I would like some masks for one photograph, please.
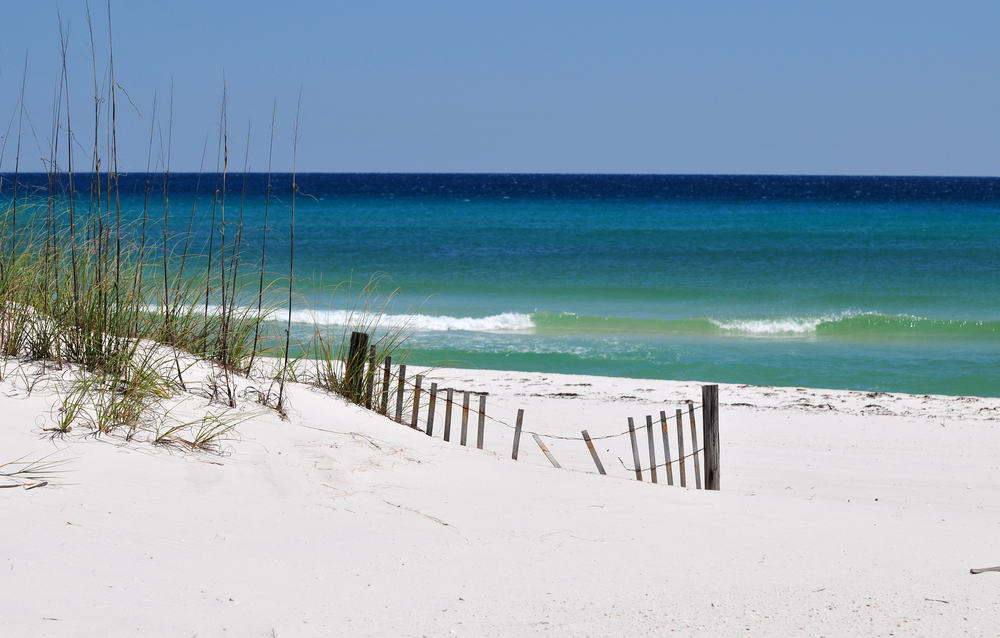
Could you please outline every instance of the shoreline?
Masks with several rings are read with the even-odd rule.
[[[425,375],[424,390],[435,380],[442,385],[463,383],[501,399],[504,409],[526,399],[535,404],[540,398],[558,401],[574,400],[594,404],[619,404],[640,411],[658,406],[680,404],[689,399],[700,404],[700,387],[712,383],[720,387],[720,407],[761,411],[801,411],[807,413],[830,413],[854,417],[889,416],[930,419],[943,416],[988,422],[1000,420],[1000,397],[963,395],[925,394],[787,386],[777,386],[693,380],[673,380],[559,373],[457,368],[440,368],[408,363],[408,380],[416,374]],[[553,391],[546,394],[536,390],[546,385]]]

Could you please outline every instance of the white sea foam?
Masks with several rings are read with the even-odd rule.
[[[318,310],[312,311],[301,310],[292,312],[292,321],[332,326],[373,325],[386,328],[401,327],[416,331],[462,331],[495,332],[523,331],[533,329],[534,325],[529,314],[508,312],[484,317],[456,317],[444,315],[426,315],[422,314],[404,315],[385,314],[380,316],[341,310],[326,311]]]
[[[723,331],[753,335],[796,335],[815,334],[820,323],[833,322],[867,313],[850,311],[837,314],[828,314],[817,316],[787,317],[768,319],[720,320],[710,319],[711,323]]]
[[[509,312],[482,317],[456,317],[444,315],[404,314],[377,314],[344,310],[328,310],[292,309],[291,322],[329,326],[370,326],[382,328],[402,328],[415,331],[455,331],[504,332],[532,330],[535,326],[530,314]],[[263,319],[271,321],[283,321],[288,317],[287,310],[278,308],[265,313]],[[234,313],[238,316],[253,316],[256,312],[255,308],[241,306],[236,308]],[[150,304],[145,307],[148,312],[162,313],[162,305]],[[208,307],[209,316],[219,313],[220,307],[211,303]]]
[[[814,333],[820,322],[827,320],[821,317],[786,317],[788,318],[769,319],[730,320],[722,321],[713,319],[709,320],[722,331],[765,335],[776,334],[801,334]]]

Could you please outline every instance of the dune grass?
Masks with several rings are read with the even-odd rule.
[[[318,321],[314,321],[312,338],[307,350],[312,369],[311,379],[318,386],[328,391],[341,395],[359,405],[366,404],[367,392],[365,385],[372,386],[380,381],[378,370],[389,356],[396,364],[404,363],[406,358],[406,345],[409,333],[406,322],[392,324],[385,322],[385,316],[397,290],[383,291],[386,275],[376,273],[358,290],[354,289],[350,280],[342,284],[333,292],[343,294],[346,301],[347,315],[343,325],[334,327],[321,325]],[[349,355],[351,333],[356,331],[371,335],[370,346],[375,348],[374,366],[366,370],[362,378],[362,387],[352,387],[346,373],[346,365]],[[369,358],[369,353],[361,353],[366,362]]]
[[[65,467],[67,459],[55,459],[50,455],[42,458],[30,458],[25,456],[9,461],[0,464],[0,487],[27,487],[44,485],[49,481],[59,478],[67,471]]]
[[[61,57],[48,146],[42,154],[48,186],[38,192],[24,189],[19,180],[25,112],[23,93],[11,122],[18,121],[13,181],[0,182],[0,356],[73,371],[76,377],[62,393],[52,431],[63,435],[79,425],[99,434],[116,434],[130,440],[143,431],[155,442],[195,449],[217,449],[217,442],[231,433],[241,418],[230,414],[240,399],[237,379],[259,375],[263,358],[280,362],[266,373],[278,392],[245,386],[243,396],[253,395],[259,403],[283,411],[287,408],[286,381],[305,380],[361,404],[364,396],[345,385],[342,365],[351,328],[374,334],[378,364],[405,345],[405,326],[380,326],[388,300],[377,297],[379,279],[374,279],[361,290],[346,329],[328,330],[316,325],[307,343],[292,343],[292,308],[295,300],[295,170],[302,96],[300,91],[292,142],[293,171],[288,222],[288,274],[269,274],[268,234],[273,219],[271,177],[277,101],[272,112],[263,234],[259,246],[247,244],[244,221],[252,128],[248,125],[238,207],[229,198],[230,139],[225,78],[220,108],[215,180],[206,253],[197,250],[205,234],[195,233],[198,193],[189,213],[175,211],[170,202],[174,96],[171,88],[165,126],[157,121],[157,99],[152,98],[142,210],[122,210],[118,168],[118,109],[123,90],[116,82],[109,6],[105,82],[100,81],[93,20],[87,9],[93,75],[92,153],[73,129],[67,38],[60,22],[59,39]],[[170,401],[192,391],[192,381],[207,389],[208,398],[226,408],[194,421],[172,420]],[[298,359],[289,354],[294,349],[313,360],[310,372],[296,373]],[[81,172],[75,157],[84,148],[90,164]],[[150,171],[156,156],[160,179]],[[162,196],[162,216],[158,214],[156,198]],[[169,232],[181,222],[187,230]],[[276,318],[286,310],[284,327]],[[209,380],[200,379],[207,363]]]

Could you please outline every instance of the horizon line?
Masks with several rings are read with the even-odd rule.
[[[535,172],[495,171],[329,171],[299,170],[294,173],[298,175],[391,176],[580,176],[605,177],[760,177],[793,178],[866,178],[935,179],[999,179],[1000,175],[976,174],[908,174],[848,173],[754,173],[732,172],[708,173],[663,173],[641,172],[586,172],[554,171]],[[61,170],[54,173],[43,171],[21,171],[15,174],[21,176],[47,176],[51,174],[63,176],[69,176],[69,171]],[[115,173],[120,176],[133,175],[167,175],[165,171],[140,171],[120,170]],[[169,175],[201,175],[222,174],[222,171],[182,171],[169,171]],[[73,175],[108,175],[113,171],[73,171]],[[292,175],[293,171],[270,171],[271,175]],[[0,171],[0,177],[14,177],[15,173],[11,171]],[[266,175],[269,171],[246,171],[245,174]],[[225,171],[230,175],[242,175],[245,171]]]

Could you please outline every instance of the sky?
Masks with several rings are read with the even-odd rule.
[[[241,0],[111,0],[119,170],[160,169],[169,162],[172,171],[215,170],[224,85],[230,169],[267,170],[272,111],[276,103],[272,168],[336,172],[496,172],[1000,175],[1000,37],[1000,3],[993,1],[666,1],[570,2],[506,0],[502,2]],[[0,50],[0,134],[7,134],[0,170],[12,171],[20,123],[20,170],[40,170],[52,151],[54,111],[61,69],[59,19],[66,35],[69,109],[76,167],[86,166],[94,150],[94,69],[84,0],[8,1]],[[92,0],[98,91],[106,96],[109,84],[107,7],[102,0]],[[106,103],[102,103],[98,153],[108,157]],[[298,95],[302,94],[298,146],[292,152]],[[25,116],[18,107],[26,57]],[[66,168],[65,143],[57,163]]]

